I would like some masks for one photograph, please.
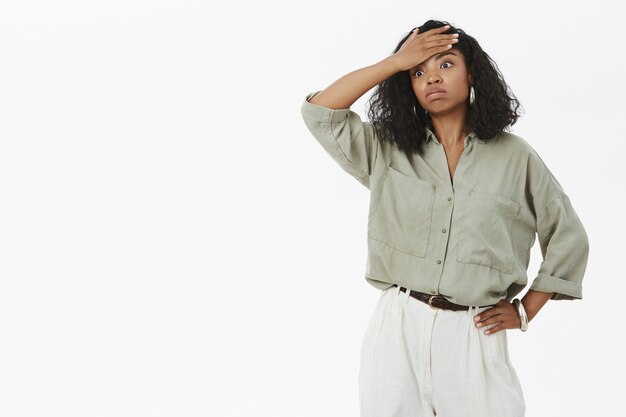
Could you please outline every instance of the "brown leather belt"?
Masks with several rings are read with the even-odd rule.
[[[438,294],[434,295],[413,290],[410,290],[410,296],[429,305],[431,308],[449,310],[457,311],[458,310],[468,310],[469,307],[465,305],[456,304],[449,301],[442,295]],[[401,286],[399,291],[406,292],[407,288]],[[488,305],[486,306],[479,306],[482,307],[489,307],[494,305]],[[397,284],[393,284],[394,288],[398,286]]]

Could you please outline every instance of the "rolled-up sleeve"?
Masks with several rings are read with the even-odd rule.
[[[362,121],[359,115],[349,109],[333,109],[308,102],[310,99],[322,90],[320,90],[307,94],[301,108],[301,113],[306,126],[315,138],[332,158],[339,164],[341,168],[355,178],[369,190],[370,186],[369,180],[378,152],[379,144],[375,137],[374,130],[371,123]]]
[[[530,190],[536,215],[536,230],[543,258],[540,268],[530,287],[533,291],[554,292],[550,300],[565,300],[582,299],[582,283],[587,264],[589,252],[589,239],[582,223],[573,207],[569,198],[558,181],[538,155],[534,154],[531,159],[533,164],[530,186]]]

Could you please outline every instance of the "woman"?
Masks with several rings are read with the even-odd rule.
[[[582,281],[589,253],[588,236],[561,185],[527,141],[505,130],[517,121],[519,105],[492,60],[473,37],[443,22],[430,20],[401,39],[393,54],[375,64],[346,74],[325,89],[308,94],[301,106],[302,117],[313,135],[342,168],[370,190],[366,280],[382,293],[363,337],[359,378],[361,417],[437,416],[442,417],[517,417],[525,415],[524,395],[508,352],[507,329],[525,329],[548,300],[582,300]],[[528,283],[526,271],[537,234],[544,261],[522,301],[515,297]],[[373,86],[378,86],[370,101],[369,123],[348,108]]]

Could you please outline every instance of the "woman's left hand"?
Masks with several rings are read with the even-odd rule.
[[[493,323],[500,323],[483,332],[486,334],[492,334],[505,329],[517,329],[521,328],[521,320],[514,304],[503,299],[493,306],[483,311],[474,317],[475,324],[479,329]]]

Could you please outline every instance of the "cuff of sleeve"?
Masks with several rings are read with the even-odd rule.
[[[345,109],[334,109],[308,102],[310,99],[323,90],[317,90],[306,95],[304,102],[302,104],[301,112],[303,116],[326,123],[337,123],[346,119],[350,110],[349,108]]]
[[[534,280],[530,288],[530,290],[545,292],[554,292],[550,299],[553,300],[567,300],[582,299],[582,284],[573,282],[560,278],[547,275],[538,275]]]

